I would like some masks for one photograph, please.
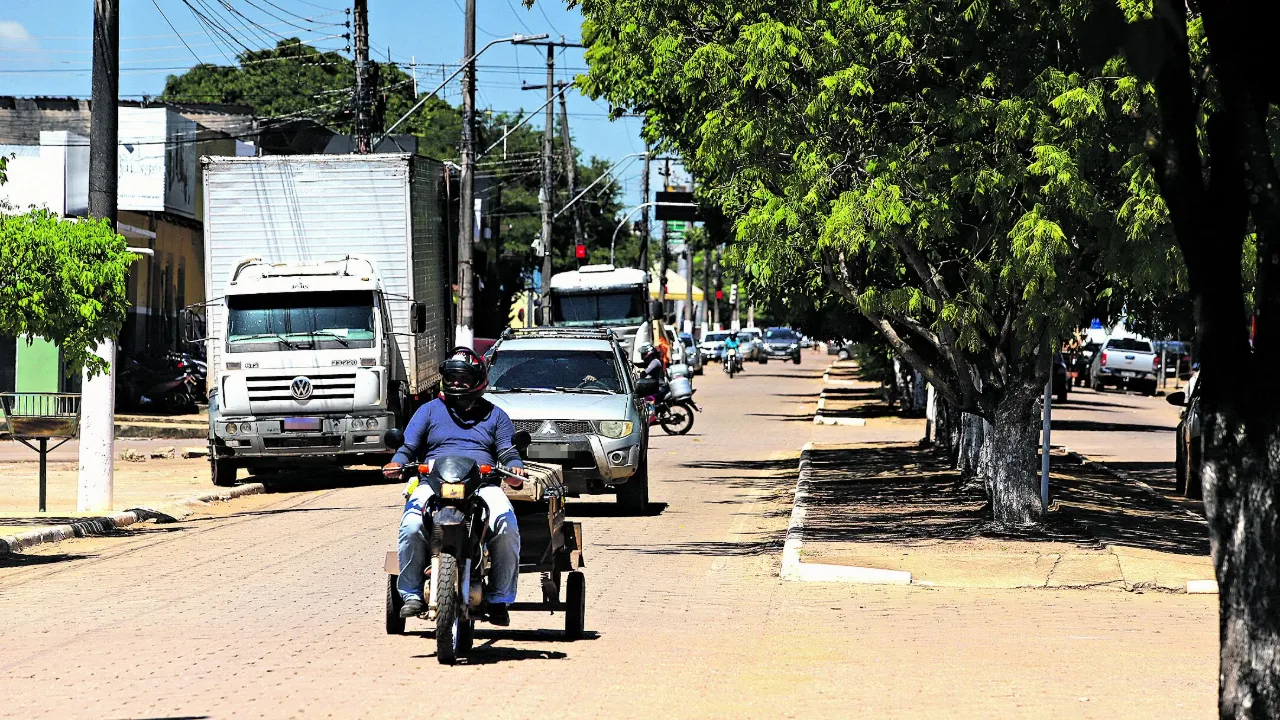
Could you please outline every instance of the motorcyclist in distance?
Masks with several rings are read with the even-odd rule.
[[[735,370],[741,370],[741,357],[740,344],[736,334],[730,333],[723,342],[723,350],[726,356],[730,358],[730,362],[735,363]]]
[[[382,471],[388,479],[400,479],[404,464],[418,464],[446,456],[465,456],[481,464],[504,465],[515,475],[525,474],[517,449],[513,446],[514,426],[507,413],[482,397],[488,382],[488,364],[470,348],[458,347],[440,367],[441,391],[438,397],[420,407],[406,426],[404,444]],[[509,625],[508,605],[515,601],[519,568],[520,537],[514,511],[500,486],[485,486],[476,492],[488,504],[490,537],[487,542],[492,562],[489,583],[484,590],[485,612],[490,623],[501,626]],[[424,517],[424,509],[433,492],[429,484],[410,482],[399,531],[398,551],[400,571],[397,588],[404,602],[400,615],[404,619],[424,613],[425,568],[431,557],[427,538],[429,517]],[[505,477],[507,483],[519,487],[521,481]]]

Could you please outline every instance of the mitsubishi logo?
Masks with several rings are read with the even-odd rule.
[[[293,396],[298,400],[306,400],[310,398],[313,392],[313,386],[311,381],[305,376],[294,377],[291,383],[290,389]]]
[[[539,435],[552,435],[556,434],[555,427],[551,421],[544,421],[536,433]]]

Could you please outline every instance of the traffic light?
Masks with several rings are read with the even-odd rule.
[[[577,259],[582,260],[587,258],[587,252],[585,244],[577,244],[575,247],[575,254]]]
[[[738,300],[738,290],[737,283],[732,283],[730,287],[730,298],[729,300],[730,304],[737,304]]]
[[[723,299],[723,290],[719,289],[718,288],[715,292],[715,299],[718,301]]]

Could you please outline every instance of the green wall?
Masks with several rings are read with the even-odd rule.
[[[59,351],[57,345],[38,337],[29,346],[24,338],[17,341],[15,390],[19,392],[60,392],[60,374]]]

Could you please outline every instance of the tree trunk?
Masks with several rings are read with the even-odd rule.
[[[1044,382],[1012,377],[995,407],[994,419],[984,434],[983,471],[986,477],[994,520],[1002,526],[1021,526],[1037,522],[1043,517],[1039,489],[1039,460],[1037,451],[1041,424],[1041,400],[1044,390]]]
[[[1280,418],[1268,411],[1263,418],[1242,418],[1228,409],[1206,413],[1203,423],[1203,484],[1212,551],[1219,587],[1220,625],[1220,717],[1225,718],[1280,718],[1280,515],[1277,511],[1280,477]]]
[[[957,465],[962,477],[967,480],[980,476],[980,461],[984,440],[985,423],[981,417],[972,413],[962,412],[960,416],[960,438]]]

